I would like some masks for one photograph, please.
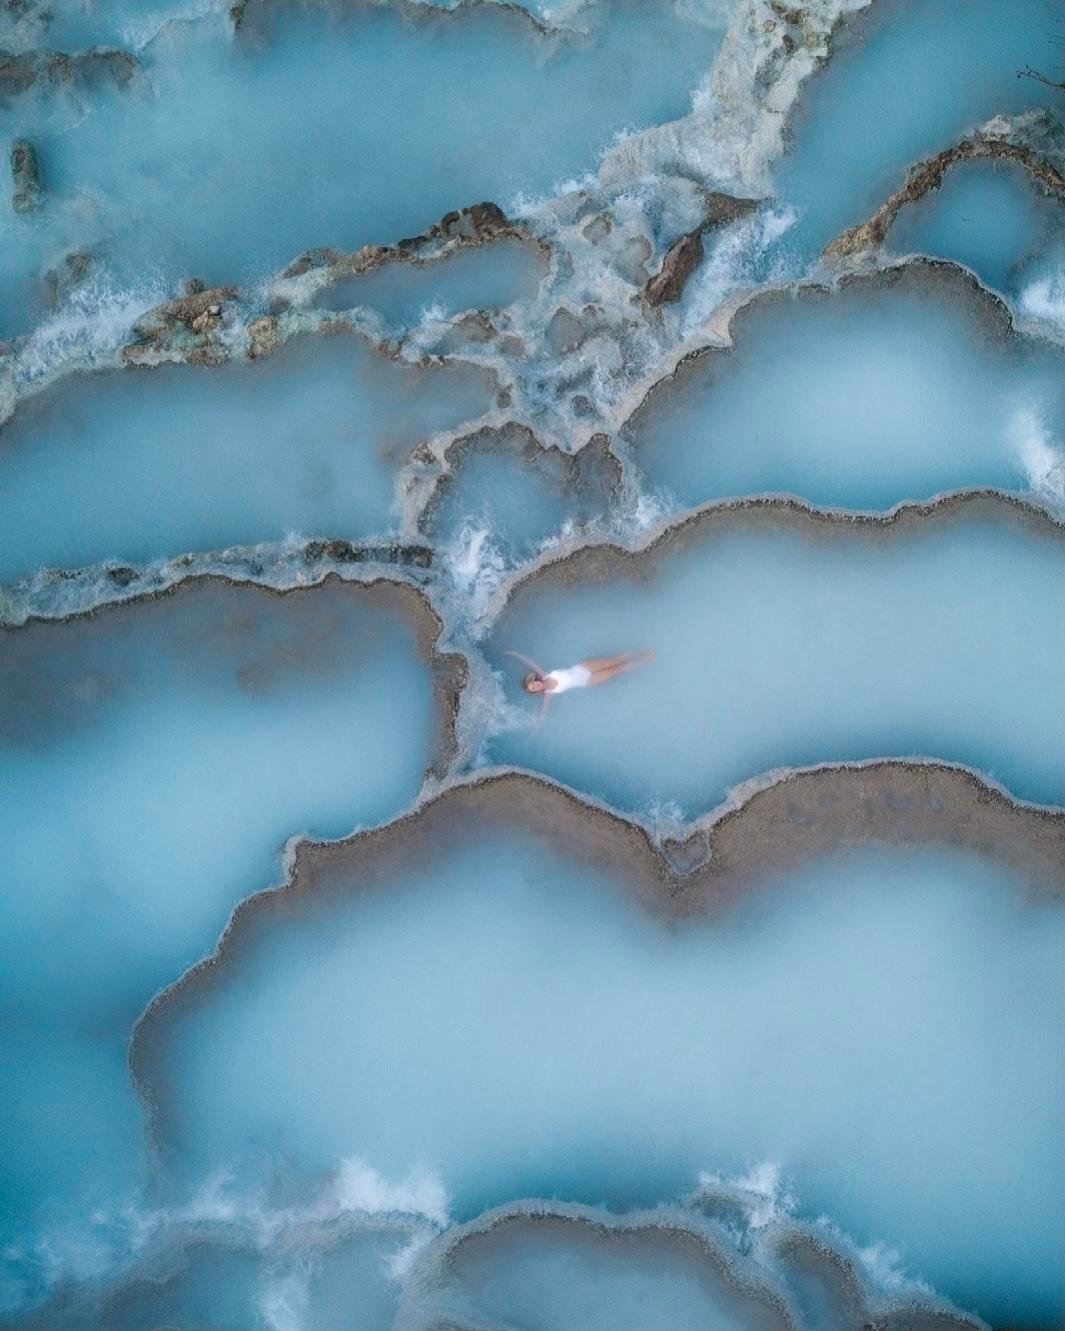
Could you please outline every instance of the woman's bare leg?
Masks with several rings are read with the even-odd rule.
[[[653,653],[648,649],[641,649],[622,652],[609,657],[584,659],[577,663],[594,672],[625,665],[631,668],[653,658]]]
[[[605,658],[588,658],[579,663],[591,672],[591,677],[588,682],[589,686],[600,684],[609,679],[637,668],[651,661],[654,654],[648,649],[636,649]]]

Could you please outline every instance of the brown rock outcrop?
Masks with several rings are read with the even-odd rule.
[[[961,141],[933,157],[917,164],[911,168],[902,187],[890,196],[867,220],[840,233],[824,248],[823,257],[829,259],[847,258],[879,248],[901,208],[918,200],[928,193],[939,188],[947,170],[958,163],[979,158],[987,158],[1012,161],[1022,166],[1044,191],[1065,201],[1065,177],[1028,147],[1002,139],[976,136]]]
[[[706,230],[728,223],[750,212],[758,206],[757,200],[735,197],[719,192],[713,192],[708,195],[706,215],[698,227],[674,240],[666,252],[660,270],[645,284],[643,296],[648,305],[655,306],[678,300],[688,280],[703,258],[702,235]]]

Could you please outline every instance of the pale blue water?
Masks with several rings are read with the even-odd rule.
[[[939,190],[903,210],[887,234],[886,245],[897,253],[931,253],[955,260],[972,268],[987,285],[1012,295],[1020,293],[1050,255],[1061,260],[1061,231],[1065,221],[1065,210],[1060,203],[1040,192],[1024,169],[1012,163],[977,161],[951,168]]]
[[[790,253],[812,257],[844,228],[862,222],[903,183],[906,167],[943,149],[994,116],[1041,106],[1059,107],[1061,95],[1033,80],[1017,78],[1017,70],[1029,64],[1051,79],[1061,79],[1062,16],[1056,0],[893,0],[887,5],[876,4],[842,37],[839,53],[810,85],[794,123],[794,146],[777,170],[778,193],[801,211],[801,218],[781,242]]]
[[[458,815],[441,841],[416,818],[401,823],[393,867],[357,876],[340,853],[330,882],[255,918],[208,988],[164,1003],[137,1047],[145,1101],[129,1079],[130,1034],[151,997],[211,953],[233,907],[281,878],[291,836],[334,837],[411,811],[439,754],[443,719],[423,652],[436,621],[397,609],[400,590],[331,583],[278,595],[202,582],[114,609],[115,579],[61,572],[111,559],[139,564],[270,542],[241,567],[290,586],[309,575],[284,538],[425,540],[433,557],[416,575],[470,662],[452,774],[492,761],[521,763],[664,827],[713,808],[735,784],[785,766],[897,755],[965,762],[1015,796],[1065,806],[1065,641],[1061,351],[1065,290],[1058,211],[1013,170],[965,165],[893,227],[885,248],[962,262],[1002,295],[1022,332],[1009,338],[954,285],[878,280],[737,315],[735,350],[693,363],[615,445],[628,473],[540,450],[526,427],[571,450],[596,430],[612,436],[648,384],[722,327],[721,299],[814,275],[821,246],[896,190],[909,167],[995,115],[1049,107],[1048,152],[1063,143],[1060,94],[1015,72],[1026,64],[1061,80],[1064,26],[1057,0],[883,0],[843,23],[791,112],[791,86],[835,0],[800,18],[744,0],[614,0],[570,5],[254,3],[235,34],[223,0],[21,0],[0,7],[0,48],[73,50],[110,42],[135,51],[140,68],[127,89],[101,78],[0,97],[0,340],[0,476],[0,618],[84,606],[87,617],[0,630],[0,1062],[0,1321],[9,1326],[279,1331],[434,1326],[743,1328],[781,1323],[765,1302],[772,1287],[803,1331],[882,1323],[891,1296],[954,1300],[995,1325],[1049,1331],[1063,1322],[1063,916],[1061,899],[974,850],[847,846],[752,888],[715,920],[653,917],[595,851],[567,850],[569,830]],[[240,363],[243,321],[274,306],[269,281],[304,249],[398,243],[451,211],[488,198],[523,220],[552,253],[510,241],[286,295],[323,309],[362,308],[361,325],[404,345],[404,365],[376,356],[357,335],[307,336],[255,363]],[[725,497],[784,490],[821,505],[876,509],[970,485],[1014,490],[1044,513],[1027,523],[1000,504],[860,531],[808,519],[720,521],[683,550],[529,583],[494,623],[499,583],[561,540],[636,539],[666,512]],[[241,286],[225,322],[237,359],[226,366],[67,372],[112,363],[136,320],[192,277]],[[675,304],[651,311],[638,290],[716,187],[766,196],[749,222],[707,234],[705,260]],[[508,646],[553,666],[647,643],[658,659],[639,674],[554,701],[539,731]],[[775,1248],[790,1210],[869,1286],[862,1316]],[[489,1206],[519,1217],[535,1198],[581,1203],[586,1223],[510,1224],[468,1244]],[[42,209],[15,215],[6,156],[18,136],[39,152]],[[426,508],[443,432],[464,433],[496,413]],[[425,327],[472,309],[491,313],[499,338]],[[675,1237],[625,1234],[648,1206]],[[563,305],[589,335],[578,345],[556,334]],[[643,129],[600,177],[590,175],[622,134]],[[698,1259],[681,1232],[716,1245],[719,1265]],[[976,811],[967,844],[996,855]],[[80,286],[63,279],[72,251],[87,254]],[[788,151],[760,168],[777,127]],[[710,88],[729,89],[719,133]],[[145,1132],[157,1097],[160,1156]],[[521,8],[567,29],[544,36]]]
[[[4,687],[0,728],[4,799],[0,804],[6,887],[0,990],[5,1024],[3,1138],[20,1146],[3,1157],[6,1237],[44,1214],[54,1226],[71,1209],[126,1199],[141,1166],[139,1114],[124,1070],[130,1025],[154,992],[210,949],[237,900],[281,877],[280,853],[288,836],[303,831],[332,836],[394,813],[415,795],[432,750],[431,695],[426,671],[415,657],[410,626],[356,588],[329,587],[281,598],[264,591],[203,584],[89,620],[9,631],[0,638]]]
[[[41,220],[15,217],[6,201],[0,207],[0,337],[24,331],[40,309],[27,295],[30,279],[68,247],[94,245],[114,283],[123,289],[155,278],[166,287],[194,274],[209,282],[254,282],[266,278],[307,247],[326,244],[343,249],[415,235],[449,210],[488,198],[505,206],[522,193],[533,197],[591,169],[618,132],[682,115],[720,40],[724,24],[693,22],[672,6],[625,4],[605,6],[595,38],[541,38],[525,20],[493,4],[410,23],[386,6],[360,7],[346,17],[311,7],[261,8],[265,26],[234,39],[222,14],[164,28],[141,54],[145,76],[130,91],[103,93],[85,108],[60,99],[19,106],[18,131],[38,144],[51,197]],[[239,157],[217,149],[239,137]]]
[[[257,1314],[258,1264],[251,1255],[243,1253],[214,1253],[208,1250],[196,1253],[189,1268],[160,1289],[157,1281],[138,1282],[124,1292],[120,1301],[105,1308],[114,1331],[122,1331],[160,1324],[160,1318],[176,1326],[212,1325],[230,1331],[240,1331],[250,1325]]]
[[[545,262],[530,245],[514,241],[504,241],[474,249],[462,250],[444,260],[424,265],[388,264],[368,274],[339,281],[326,288],[317,302],[326,309],[344,311],[360,305],[376,310],[387,329],[396,334],[413,325],[429,310],[444,318],[468,310],[495,310],[534,295],[545,271]]]
[[[458,1217],[528,1192],[594,1202],[652,1202],[693,1187],[699,1169],[740,1170],[765,1157],[785,1168],[810,1216],[827,1211],[861,1240],[894,1243],[935,1286],[997,1318],[1004,1313],[1051,1322],[1063,1296],[1056,1254],[1061,1222],[1062,910],[1028,902],[1005,870],[947,852],[858,852],[795,872],[720,921],[667,929],[643,913],[597,870],[519,832],[460,826],[429,861],[382,879],[374,892],[320,892],[313,910],[258,919],[213,987],[163,1018],[159,1059],[175,1173],[186,1180],[232,1160],[281,1155],[322,1171],[354,1151],[388,1178],[402,1179],[415,1164],[438,1172]]]
[[[421,524],[426,537],[448,553],[449,572],[461,588],[481,573],[492,571],[493,564],[508,568],[534,555],[545,542],[572,528],[591,525],[607,516],[613,477],[607,468],[588,459],[569,469],[562,455],[523,448],[523,442],[491,433],[480,437],[456,457],[451,476],[442,483]]]
[[[956,488],[985,485],[1032,493],[1052,503],[1065,504],[1065,475],[1048,474],[1044,455],[1061,460],[1060,443],[1065,422],[1065,373],[1058,349],[1002,339],[993,317],[973,301],[960,283],[947,292],[913,274],[904,284],[882,291],[853,287],[834,294],[766,302],[736,316],[733,351],[705,355],[655,398],[626,430],[633,458],[653,489],[664,489],[677,509],[715,498],[763,492],[787,492],[819,504],[878,509]]]
[[[1065,727],[1065,606],[1059,593],[1065,573],[1065,542],[1006,522],[960,516],[914,531],[861,532],[821,527],[807,518],[802,532],[785,533],[763,518],[752,531],[712,529],[689,549],[605,582],[576,576],[561,587],[531,582],[519,591],[494,630],[488,656],[504,677],[511,711],[488,749],[491,758],[534,768],[628,809],[649,809],[671,801],[693,815],[716,805],[730,787],[776,767],[890,755],[924,754],[989,771],[1019,797],[1060,804],[1065,790],[1062,732]],[[658,653],[654,663],[601,689],[555,698],[540,729],[534,727],[539,702],[520,690],[521,665],[502,655],[507,648],[526,652],[547,669],[636,645]]]
[[[256,363],[209,368],[173,366],[130,372],[106,372],[65,383],[28,402],[0,433],[0,515],[6,535],[0,550],[0,577],[6,582],[40,567],[76,567],[110,558],[135,561],[285,538],[290,533],[361,540],[395,530],[394,494],[397,473],[425,436],[479,414],[491,405],[491,377],[471,370],[424,368],[395,364],[371,352],[359,337],[338,335],[297,342]]]

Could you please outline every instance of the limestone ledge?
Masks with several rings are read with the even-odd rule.
[[[413,1331],[439,1331],[443,1325],[456,1331],[479,1331],[458,1319],[439,1322],[433,1307],[442,1292],[456,1291],[460,1307],[464,1295],[497,1262],[505,1265],[507,1245],[543,1235],[558,1244],[571,1244],[575,1253],[602,1250],[675,1261],[697,1278],[704,1272],[710,1289],[724,1289],[757,1325],[769,1324],[790,1330],[807,1325],[801,1309],[792,1304],[791,1278],[805,1290],[816,1289],[840,1327],[874,1327],[879,1331],[977,1331],[984,1323],[923,1291],[886,1294],[874,1289],[846,1240],[824,1227],[805,1224],[781,1215],[756,1226],[752,1210],[760,1199],[729,1184],[708,1184],[684,1204],[619,1214],[599,1207],[541,1199],[523,1199],[490,1210],[463,1225],[451,1227],[428,1246],[413,1269],[397,1313],[396,1323]]]
[[[832,36],[850,15],[873,0],[814,0],[798,9],[765,0],[740,0],[718,57],[688,117],[623,139],[579,188],[536,204],[520,222],[486,202],[450,214],[425,233],[392,246],[367,246],[346,255],[325,248],[307,251],[274,280],[266,309],[222,285],[205,294],[198,285],[140,318],[135,339],[112,350],[78,343],[41,351],[31,335],[0,349],[0,422],[12,413],[19,399],[69,371],[113,364],[149,365],[179,359],[212,366],[232,357],[265,355],[297,332],[329,329],[336,321],[296,303],[332,280],[394,261],[429,262],[453,249],[509,235],[536,244],[550,259],[550,273],[529,330],[536,337],[553,321],[580,321],[582,333],[527,367],[528,388],[518,388],[528,344],[475,312],[389,350],[409,358],[457,353],[472,358],[479,344],[505,383],[516,411],[532,423],[537,407],[529,394],[545,374],[558,382],[558,402],[537,428],[548,442],[576,451],[596,433],[611,428],[617,403],[625,401],[634,381],[657,377],[682,336],[677,313],[638,299],[652,278],[645,264],[703,226],[721,198],[743,211],[768,188],[768,165],[782,148],[785,121],[804,81],[829,57]],[[436,23],[484,6],[476,1],[445,7],[408,5],[417,20]],[[612,206],[636,181],[651,193],[642,209],[617,216]],[[596,299],[572,309],[566,282],[582,268],[581,286],[596,290]],[[651,292],[674,285],[675,251],[664,278]],[[696,255],[691,239],[682,247],[689,268]],[[565,25],[579,8],[553,16]],[[743,197],[735,200],[721,193],[722,183]],[[520,22],[540,22],[519,8]],[[273,6],[265,0],[251,8],[269,11]],[[189,296],[210,296],[190,305]]]
[[[117,1273],[76,1281],[64,1281],[45,1303],[20,1311],[19,1326],[25,1331],[54,1331],[57,1326],[111,1327],[128,1325],[143,1317],[145,1302],[174,1283],[179,1285],[200,1258],[227,1254],[257,1256],[266,1264],[302,1266],[309,1250],[321,1257],[368,1236],[381,1235],[397,1246],[414,1241],[425,1244],[434,1236],[434,1228],[420,1216],[370,1215],[345,1208],[339,1199],[324,1197],[303,1208],[294,1206],[267,1212],[255,1200],[244,1215],[234,1206],[235,1215],[224,1218],[209,1214],[193,1219],[194,1207],[185,1208],[177,1219],[165,1210],[142,1214],[141,1246],[132,1260]]]
[[[975,1331],[985,1325],[922,1290],[885,1292],[875,1287],[850,1242],[827,1225],[799,1222],[782,1210],[765,1218],[766,1198],[736,1183],[705,1182],[696,1193],[671,1204],[619,1213],[599,1207],[526,1197],[491,1209],[465,1223],[444,1228],[417,1213],[370,1214],[350,1209],[328,1189],[305,1205],[264,1211],[258,1197],[249,1216],[238,1208],[228,1217],[147,1212],[141,1249],[117,1275],[62,1284],[46,1303],[25,1312],[19,1324],[33,1331],[46,1331],[56,1325],[114,1325],[128,1321],[132,1310],[143,1310],[145,1299],[184,1278],[199,1258],[222,1254],[254,1255],[272,1271],[304,1268],[309,1250],[321,1259],[351,1243],[382,1238],[395,1247],[414,1243],[411,1265],[402,1282],[394,1325],[413,1331],[451,1327],[458,1331],[479,1331],[456,1320],[440,1321],[441,1302],[446,1309],[450,1292],[476,1291],[478,1278],[506,1261],[508,1245],[543,1236],[578,1253],[600,1249],[672,1261],[758,1312],[768,1312],[771,1323],[789,1329],[807,1324],[792,1301],[793,1289],[817,1289],[841,1328],[875,1327],[880,1331]]]
[[[279,597],[312,596],[315,589],[332,583],[343,585],[354,600],[392,610],[412,626],[419,653],[430,672],[437,714],[437,737],[425,773],[426,780],[442,778],[453,764],[458,748],[456,726],[460,699],[468,678],[468,661],[461,653],[442,649],[443,621],[423,588],[410,579],[385,571],[379,563],[362,566],[353,574],[341,574],[335,554],[331,567],[323,550],[317,557],[323,561],[312,576],[298,581],[270,582],[215,569],[186,567],[180,579],[132,590],[132,580],[127,584],[125,596],[59,615],[27,615],[16,622],[0,620],[0,642],[5,634],[48,631],[49,626],[102,616],[136,616],[138,605],[172,596],[194,594],[197,587],[213,583],[232,588],[253,587],[266,594]],[[355,549],[344,542],[315,542],[316,546],[336,545]]]
[[[878,265],[825,271],[823,276],[738,290],[716,309],[710,319],[657,368],[656,375],[635,384],[617,411],[617,431],[622,435],[655,408],[659,398],[672,392],[705,360],[725,366],[736,343],[744,338],[750,315],[767,306],[795,301],[822,301],[843,290],[874,291],[895,286],[960,304],[978,320],[990,340],[1024,342],[1031,340],[1056,344],[1042,329],[1018,325],[1013,312],[1001,296],[984,285],[974,272],[953,261],[918,255]]]
[[[182,582],[214,575],[234,583],[248,583],[283,591],[316,585],[331,575],[350,582],[364,582],[381,576],[423,587],[429,580],[434,556],[429,546],[393,541],[357,543],[345,539],[319,537],[231,547],[220,551],[188,553],[139,565],[111,561],[74,569],[44,569],[0,589],[0,627],[15,627],[30,621],[56,621],[91,613],[106,606],[164,593]]]
[[[415,268],[444,260],[458,250],[483,246],[504,239],[520,240],[548,253],[522,224],[508,219],[495,203],[484,201],[449,213],[418,236],[403,239],[392,245],[366,245],[347,253],[325,248],[307,250],[288,264],[270,286],[269,309],[249,318],[235,285],[206,288],[197,278],[190,279],[183,294],[148,311],[133,326],[134,339],[121,348],[123,365],[152,365],[175,361],[196,364],[220,364],[234,357],[261,358],[310,325],[320,332],[351,320],[328,311],[317,311],[317,318],[284,320],[280,317],[294,305],[302,306],[329,285],[347,278],[368,274],[388,264],[406,263]]]
[[[900,846],[943,845],[1001,862],[1017,872],[1034,898],[1065,897],[1065,810],[1018,801],[973,769],[926,759],[876,759],[772,772],[736,789],[724,804],[693,821],[680,837],[664,846],[657,844],[646,826],[549,779],[518,768],[489,769],[426,787],[411,810],[376,828],[333,841],[293,840],[286,849],[284,882],[244,899],[234,908],[214,950],[152,999],[133,1029],[129,1051],[130,1073],[146,1114],[148,1138],[154,1150],[164,1149],[167,1093],[157,1045],[162,1019],[177,1007],[205,996],[222,968],[237,966],[254,921],[270,918],[278,925],[311,894],[370,891],[379,880],[425,869],[448,849],[496,829],[540,836],[553,852],[573,857],[612,877],[643,909],[667,921],[712,916],[746,893],[771,884],[782,872],[837,849],[868,843]]]
[[[900,211],[939,188],[948,170],[968,161],[983,159],[1012,162],[1023,168],[1035,186],[1050,197],[1065,203],[1065,176],[1060,169],[1065,162],[1065,130],[1049,112],[1038,111],[1014,118],[997,116],[979,130],[932,157],[911,167],[902,186],[886,199],[867,220],[843,231],[826,245],[822,258],[828,261],[846,263],[873,253],[882,246],[888,231]],[[1048,146],[1059,140],[1056,153]]]
[[[990,488],[972,488],[941,493],[925,501],[904,501],[885,511],[864,511],[818,506],[789,495],[765,495],[713,500],[662,520],[625,545],[610,537],[564,540],[521,568],[500,584],[485,616],[494,627],[520,589],[532,582],[563,586],[583,578],[598,581],[644,572],[657,560],[695,544],[716,530],[769,528],[794,532],[808,540],[832,541],[840,531],[859,529],[880,539],[960,517],[976,515],[1023,526],[1065,546],[1065,522],[1033,500]]]

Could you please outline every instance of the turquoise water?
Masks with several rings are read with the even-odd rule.
[[[427,861],[372,877],[374,890],[351,893],[342,868],[303,912],[260,917],[210,988],[166,1013],[156,1037],[169,1157],[176,1178],[190,1181],[222,1164],[285,1157],[310,1172],[328,1169],[353,1151],[391,1180],[417,1166],[437,1173],[458,1219],[500,1200],[529,1193],[613,1204],[652,1202],[694,1187],[700,1169],[742,1170],[765,1158],[784,1168],[808,1214],[829,1213],[864,1244],[882,1238],[938,1287],[990,1315],[1051,1320],[1063,1294],[1055,1255],[1063,1212],[1060,1176],[1062,921],[1060,907],[1031,905],[1004,869],[945,852],[858,852],[794,872],[720,921],[666,928],[642,912],[596,869],[512,828],[458,825]]]
[[[531,446],[528,438],[491,431],[480,434],[454,458],[451,474],[442,480],[423,517],[421,527],[425,537],[444,552],[451,581],[474,609],[503,573],[530,558],[553,539],[580,529],[590,529],[607,519],[617,474],[603,454],[587,450],[578,461]]]
[[[210,949],[238,899],[280,877],[280,853],[288,836],[303,831],[332,836],[390,815],[414,797],[432,750],[431,696],[426,671],[416,657],[410,624],[357,588],[332,586],[283,598],[261,590],[200,583],[162,598],[71,623],[34,625],[0,637],[3,708],[0,719],[5,797],[0,808],[6,857],[0,996],[5,1027],[3,1137],[21,1147],[3,1158],[6,1236],[26,1224],[58,1228],[77,1209],[127,1199],[141,1169],[139,1111],[124,1070],[130,1025],[155,991]]]
[[[0,0],[0,48],[38,53],[36,85],[0,55],[0,151],[24,137],[40,162],[40,209],[15,213],[10,165],[0,185],[0,983],[0,1324],[51,1330],[339,1331],[343,1328],[770,1328],[958,1326],[943,1298],[999,1327],[1049,1331],[1063,1324],[1065,936],[1060,882],[1025,880],[994,833],[1011,818],[1019,863],[1046,863],[1065,807],[1065,406],[1061,370],[1065,280],[1059,211],[1011,167],[965,164],[900,218],[860,274],[813,292],[821,247],[896,191],[909,167],[1001,113],[1061,168],[1061,95],[1017,70],[1064,78],[1057,0],[875,0],[862,12],[741,0],[520,0],[519,4],[250,0],[239,26],[221,0]],[[714,810],[736,785],[791,767],[897,755],[968,764],[1001,792],[974,796],[957,845],[926,842],[931,806],[891,801],[900,847],[838,842],[816,862],[773,851],[804,838],[786,786],[715,842],[708,901],[738,882],[734,853],[777,867],[704,918],[691,880],[628,881],[645,833],[514,780],[484,805],[445,789],[487,763],[521,763],[688,843],[683,818]],[[494,200],[528,235],[339,281],[275,279],[302,252],[393,246],[478,200]],[[192,278],[239,287],[216,334],[227,365],[114,369],[139,320]],[[609,537],[633,548],[690,506],[774,491],[852,512],[970,487],[1017,492],[873,525],[767,506],[713,515],[646,555],[578,549]],[[646,643],[657,657],[637,674],[554,700],[540,725],[508,647],[557,667]],[[706,220],[709,189],[759,197],[746,219],[710,230],[679,300],[652,308],[640,295],[671,243]],[[393,818],[388,856],[306,848],[293,886],[242,912],[213,969],[171,991],[217,944],[235,907],[285,877],[292,837],[337,837]],[[306,539],[429,545],[420,565],[358,563],[317,586]],[[74,76],[45,54],[105,43],[135,53],[132,77]],[[245,324],[266,312],[302,335],[250,362]],[[307,332],[345,307],[395,361],[355,332]],[[848,807],[869,774],[840,773],[822,790]],[[877,272],[911,250],[948,263]],[[191,576],[204,567],[239,569],[241,586]],[[184,576],[167,595],[107,603]],[[1011,795],[1055,807],[1006,812]],[[417,811],[444,788],[444,817]],[[675,382],[633,407],[680,362]]]
[[[617,133],[683,114],[720,41],[723,25],[687,20],[678,7],[624,3],[605,6],[592,36],[543,39],[525,19],[492,4],[411,22],[387,6],[360,6],[346,16],[309,6],[262,7],[246,33],[233,38],[223,14],[165,27],[142,53],[144,76],[127,92],[103,92],[84,107],[63,97],[32,100],[18,109],[18,132],[38,144],[50,202],[40,219],[20,218],[1,205],[0,337],[23,331],[41,308],[29,295],[33,281],[64,249],[92,245],[111,281],[123,290],[154,279],[166,288],[193,274],[208,282],[256,282],[269,276],[305,248],[326,244],[342,249],[414,235],[453,208],[490,198],[505,206],[521,194],[536,196],[592,168]],[[238,135],[239,155],[217,150]],[[652,63],[644,58],[650,44],[659,55]]]
[[[170,365],[150,370],[107,372],[64,383],[27,403],[0,433],[0,514],[8,535],[0,552],[0,577],[7,582],[38,567],[76,567],[110,558],[137,561],[282,538],[293,532],[358,540],[395,530],[394,493],[397,473],[425,436],[483,412],[491,403],[491,378],[476,371],[400,366],[376,355],[353,334],[302,340],[257,363],[209,368]]]
[[[918,272],[892,288],[848,287],[836,293],[770,300],[740,313],[733,322],[734,350],[706,354],[648,404],[626,431],[633,457],[651,488],[664,490],[674,507],[687,507],[709,499],[761,492],[787,492],[819,504],[878,509],[955,488],[989,486],[1032,492],[1050,503],[1065,503],[1060,441],[1065,423],[1065,377],[1059,350],[1001,337],[993,315],[958,282],[946,288]]]
[[[973,269],[987,285],[1013,296],[1021,293],[1051,255],[1061,261],[1060,233],[1065,219],[1063,205],[1040,192],[1023,168],[1011,163],[976,161],[950,169],[940,189],[902,211],[888,233],[885,244],[897,253],[931,253],[963,263]]]
[[[578,576],[560,586],[532,581],[519,590],[494,630],[487,654],[505,678],[509,708],[489,749],[491,759],[532,767],[627,809],[653,810],[666,801],[698,814],[721,800],[731,786],[779,766],[922,753],[989,771],[1020,797],[1060,804],[1065,780],[1061,739],[1065,722],[1065,610],[1060,593],[1065,564],[1065,543],[1005,521],[956,516],[914,531],[826,529],[808,518],[789,534],[764,517],[748,531],[726,522],[682,550],[607,580]],[[539,730],[534,726],[538,703],[520,691],[521,666],[501,654],[507,649],[523,650],[547,669],[640,645],[658,653],[654,664],[591,692],[557,698]]]
[[[908,166],[945,148],[995,115],[1019,112],[1034,106],[1059,107],[1059,93],[1033,80],[1018,78],[1016,71],[1029,64],[1052,79],[1061,78],[1061,12],[1055,0],[959,0],[893,0],[888,5],[876,4],[841,37],[839,53],[809,85],[793,123],[794,145],[777,170],[778,193],[801,211],[801,218],[781,243],[792,253],[812,257],[845,227],[864,221],[902,182]]]
[[[326,288],[317,302],[325,308],[342,311],[363,305],[377,311],[388,330],[396,334],[416,324],[426,312],[432,311],[445,318],[467,310],[494,310],[534,296],[545,271],[545,263],[531,246],[515,241],[505,241],[473,249],[462,250],[442,261],[424,265],[388,264],[366,275],[342,280]]]

